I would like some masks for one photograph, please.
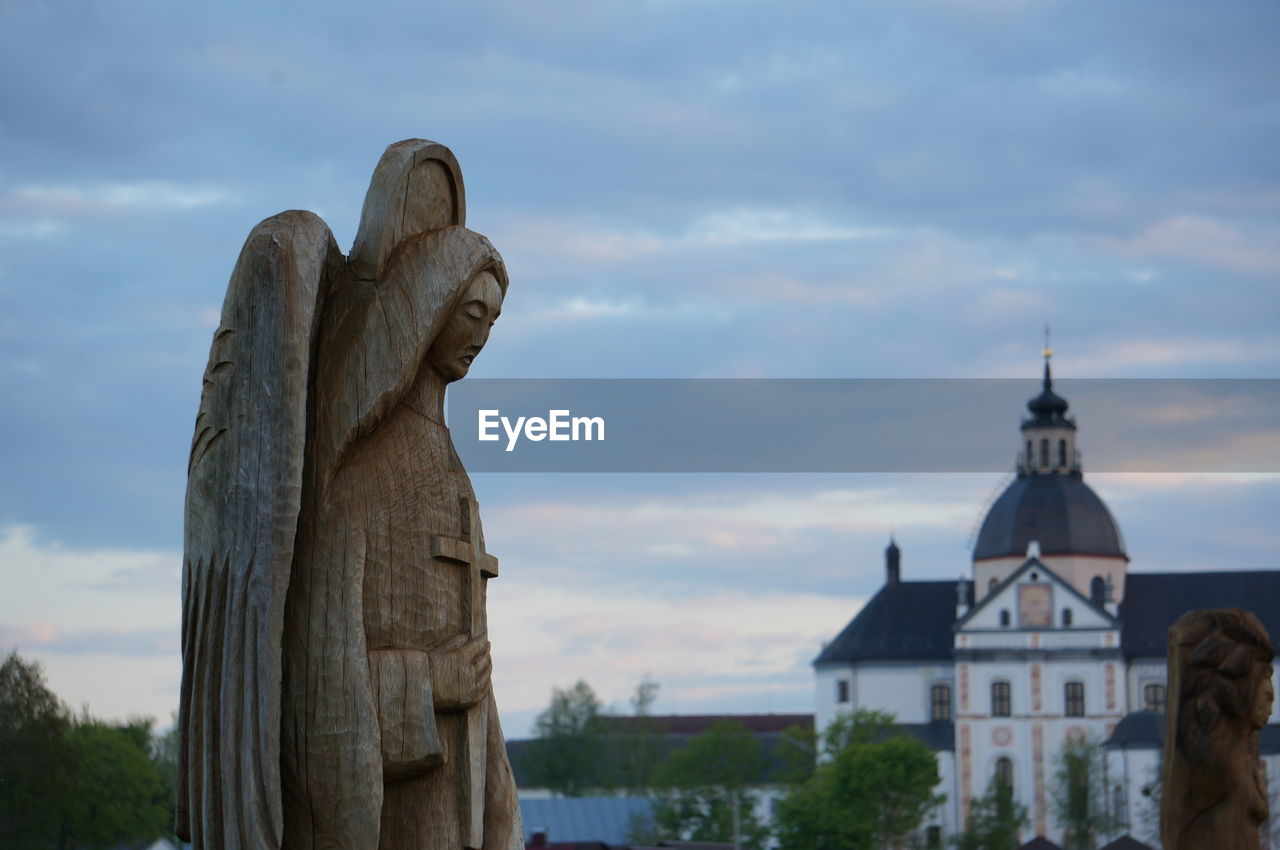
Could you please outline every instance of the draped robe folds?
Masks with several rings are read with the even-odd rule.
[[[451,660],[443,646],[472,636],[466,567],[432,558],[433,542],[438,537],[483,539],[480,528],[469,528],[467,507],[475,495],[445,426],[415,400],[430,367],[423,362],[431,340],[454,308],[454,299],[473,275],[443,274],[452,265],[478,272],[491,248],[483,238],[467,233],[459,256],[454,240],[435,236],[404,256],[384,282],[355,284],[328,303],[317,345],[317,377],[313,391],[314,451],[309,447],[300,522],[284,623],[283,764],[285,850],[463,848],[467,807],[482,802],[466,800],[465,711],[485,711],[489,730],[481,742],[485,766],[483,848],[523,847],[514,785],[490,689],[476,709],[440,711],[432,694],[432,667]]]
[[[469,281],[485,270],[506,290],[503,261],[483,237],[455,224],[404,238],[372,280],[355,280],[326,226],[312,214],[293,211],[266,220],[252,232],[236,266],[211,351],[189,467],[184,564],[183,674],[176,832],[202,850],[463,850],[466,812],[483,815],[483,850],[510,850],[524,846],[516,793],[490,688],[480,689],[478,707],[441,705],[432,692],[433,666],[458,677],[459,654],[444,649],[486,630],[482,610],[474,623],[463,600],[467,568],[431,557],[438,536],[483,545],[478,519],[471,520],[472,488],[444,425],[413,409],[431,342],[448,321]],[[471,730],[472,756],[485,767],[480,799],[466,799],[460,735],[469,711],[487,714],[487,730]]]

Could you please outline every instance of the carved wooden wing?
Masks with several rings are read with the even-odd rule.
[[[283,824],[280,786],[281,648],[283,614],[300,508],[307,427],[307,393],[321,301],[331,280],[336,280],[344,261],[326,224],[310,212],[290,211],[261,222],[248,237],[232,274],[220,324],[213,341],[191,450],[185,517],[182,646],[184,664],[179,719],[181,741],[177,825],[179,836],[209,850],[278,850]]]

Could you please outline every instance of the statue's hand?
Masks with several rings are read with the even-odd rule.
[[[490,689],[491,661],[489,641],[484,636],[468,640],[465,636],[458,636],[441,645],[430,653],[431,665],[431,683],[435,711],[457,711],[476,705],[488,696]]]

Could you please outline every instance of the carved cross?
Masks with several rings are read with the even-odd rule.
[[[465,597],[467,608],[468,637],[473,639],[484,634],[486,630],[483,602],[484,581],[499,575],[498,559],[485,551],[477,501],[465,496],[460,499],[463,538],[456,538],[438,535],[433,538],[432,555],[434,559],[459,566],[464,570]],[[479,850],[483,843],[483,821],[489,699],[485,698],[480,703],[465,710],[466,718],[461,756],[455,763],[459,771],[462,791],[460,798],[463,845],[466,850]]]

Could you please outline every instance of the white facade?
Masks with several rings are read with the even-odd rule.
[[[1055,822],[1051,797],[1059,754],[1069,740],[1107,742],[1104,780],[1117,831],[1097,838],[1100,845],[1125,833],[1158,847],[1156,806],[1163,715],[1167,701],[1163,632],[1179,614],[1196,607],[1245,607],[1273,613],[1280,604],[1280,573],[1254,573],[1247,590],[1218,593],[1222,577],[1247,574],[1135,574],[1151,603],[1166,603],[1158,622],[1150,616],[1127,647],[1133,625],[1147,608],[1137,592],[1125,600],[1129,562],[1117,527],[1102,502],[1083,483],[1074,421],[1066,418],[1067,402],[1054,394],[1047,363],[1043,393],[1027,405],[1033,416],[1021,424],[1017,479],[987,514],[994,533],[979,540],[969,578],[954,588],[949,609],[936,582],[902,582],[897,544],[887,550],[887,585],[815,661],[815,724],[820,733],[842,712],[865,708],[892,712],[909,731],[935,743],[945,803],[929,823],[943,826],[941,845],[962,829],[972,800],[985,793],[996,774],[1009,783],[1031,818],[1022,840],[1039,834],[1061,844],[1063,828]],[[1280,811],[1280,754],[1263,752],[1273,811]],[[887,625],[901,622],[904,634],[896,644]],[[1268,850],[1280,850],[1279,833],[1263,843]],[[1280,723],[1280,702],[1275,703],[1270,723]],[[1119,619],[1122,601],[1130,619],[1128,627]],[[949,651],[938,650],[949,628]],[[925,647],[913,659],[910,647]],[[1039,552],[1043,541],[1054,551]]]
[[[1030,559],[956,624],[955,639],[956,675],[960,683],[956,731],[956,754],[959,776],[955,787],[962,823],[972,799],[983,794],[998,771],[1011,778],[1016,797],[1028,806],[1033,833],[1053,837],[1049,799],[1053,779],[1054,757],[1069,739],[1105,740],[1124,714],[1124,669],[1120,653],[1118,622],[1090,603],[1038,559]]]
[[[962,829],[971,801],[984,793],[993,777],[1002,772],[1012,783],[1016,798],[1028,808],[1030,824],[1023,839],[1040,834],[1060,843],[1063,831],[1053,818],[1051,798],[1057,755],[1069,740],[1108,741],[1125,715],[1146,710],[1163,710],[1166,671],[1164,658],[1124,659],[1120,647],[1120,624],[1110,613],[1093,605],[1042,561],[1029,559],[996,590],[957,618],[954,628],[953,663],[866,661],[817,667],[815,724],[820,733],[840,713],[863,709],[889,711],[908,728],[949,721],[954,727],[954,748],[938,751],[940,781],[936,791],[947,799],[924,825],[941,827],[942,842]],[[1105,781],[1117,828],[1107,839],[1127,833],[1155,847],[1158,819],[1152,789],[1158,789],[1159,745],[1107,748]],[[1264,756],[1270,787],[1280,789],[1280,754]],[[947,708],[939,706],[938,687],[946,687]],[[1263,848],[1280,850],[1279,836]],[[1270,722],[1280,722],[1280,707],[1277,703]]]

